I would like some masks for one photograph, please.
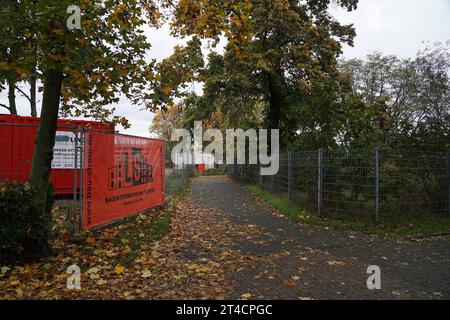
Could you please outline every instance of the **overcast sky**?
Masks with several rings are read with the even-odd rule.
[[[423,41],[433,42],[450,40],[450,0],[360,0],[357,11],[349,13],[337,8],[331,8],[332,14],[340,21],[344,23],[353,23],[356,29],[357,36],[353,47],[345,46],[343,56],[349,58],[357,57],[362,59],[368,54],[378,51],[384,54],[392,54],[406,58],[415,56],[418,50],[424,48]],[[150,136],[148,131],[153,115],[148,111],[139,109],[143,108],[131,105],[126,99],[122,99],[116,106],[117,115],[126,116],[132,125],[131,129],[119,131],[128,134],[142,136]],[[160,60],[170,55],[175,45],[185,42],[170,37],[168,28],[163,28],[159,30],[149,30],[148,35],[152,48],[148,57]],[[18,96],[17,100],[19,115],[29,115],[29,104],[25,98]],[[0,102],[7,104],[7,94],[3,91],[0,95]],[[4,113],[5,109],[0,109],[0,113]]]

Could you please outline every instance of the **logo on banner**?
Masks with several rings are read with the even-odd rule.
[[[153,166],[148,163],[148,158],[143,153],[141,148],[131,148],[123,152],[119,155],[119,159],[116,159],[116,166],[109,169],[109,190],[115,190],[125,188],[129,188],[150,183],[153,182]]]
[[[83,179],[83,228],[88,229],[106,224],[136,213],[141,212],[160,205],[164,204],[164,145],[162,141],[129,136],[90,132],[85,139],[85,151],[84,162],[86,166],[85,179]]]

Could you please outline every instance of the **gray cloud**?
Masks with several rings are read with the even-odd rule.
[[[415,56],[418,50],[423,49],[423,41],[445,41],[450,39],[450,0],[360,0],[357,10],[349,13],[335,8],[330,11],[342,23],[353,23],[356,29],[357,36],[353,47],[344,46],[344,56],[350,58],[356,57],[361,58],[375,51],[385,54],[392,54],[406,58]]]

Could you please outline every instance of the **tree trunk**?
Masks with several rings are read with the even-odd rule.
[[[268,100],[269,104],[269,108],[266,115],[266,122],[269,129],[279,129],[280,146],[283,147],[287,144],[290,137],[290,133],[286,131],[286,115],[283,115],[287,94],[286,88],[287,86],[283,77],[283,70],[278,70],[277,72],[271,73],[267,73],[267,87],[269,94]]]
[[[16,103],[15,98],[16,100],[15,91],[15,81],[8,79],[7,81],[9,89],[8,90],[9,109],[11,114],[16,115],[17,115],[17,110]]]
[[[282,117],[281,111],[282,105],[284,101],[284,92],[279,83],[277,83],[277,76],[268,73],[268,87],[270,95],[269,100],[269,109],[267,115],[267,121],[270,129],[280,129],[281,115]]]
[[[30,100],[31,116],[33,117],[37,117],[36,97],[36,76],[35,74],[31,77],[30,82]]]
[[[36,138],[31,170],[29,178],[29,182],[36,188],[37,192],[35,200],[35,204],[39,210],[47,210],[46,205],[51,167],[51,163],[53,158],[53,151],[55,140],[60,101],[61,89],[63,78],[63,74],[61,70],[56,69],[48,70],[44,73],[44,90],[41,114],[41,117]]]
[[[268,129],[279,129],[280,127],[281,115],[281,104],[280,97],[272,94],[271,95],[269,102],[268,123],[270,128]]]

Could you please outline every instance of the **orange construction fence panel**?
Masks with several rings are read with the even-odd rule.
[[[139,212],[164,204],[164,143],[158,140],[99,132],[85,132],[83,176],[83,215],[82,220],[84,230],[100,226]]]

